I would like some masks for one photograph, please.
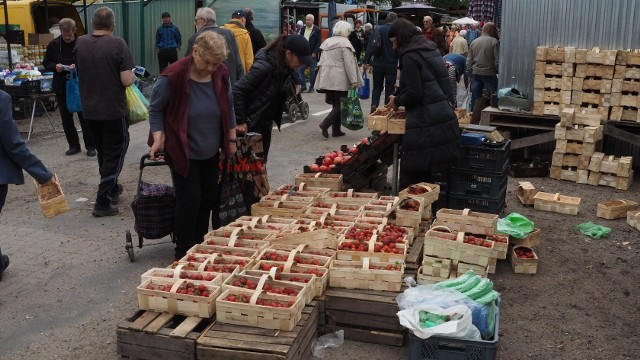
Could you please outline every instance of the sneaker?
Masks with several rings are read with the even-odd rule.
[[[319,127],[321,128],[322,134],[323,137],[328,139],[329,135],[328,133],[328,129],[322,126],[324,125],[320,124]]]
[[[120,199],[120,196],[123,192],[123,186],[119,184],[117,184],[115,189],[112,193],[110,197],[111,197],[111,200],[112,204],[118,204]]]
[[[88,149],[86,153],[87,156],[92,157],[93,157],[97,155],[97,151],[94,149]]]
[[[313,93],[314,91],[314,89],[311,89],[307,90],[307,93]]]
[[[2,275],[9,265],[9,257],[6,255],[1,255],[0,262],[1,266],[0,271],[0,282],[2,279]]]
[[[69,156],[74,155],[81,152],[80,148],[70,148],[66,151],[65,155]]]
[[[346,134],[346,133],[340,131],[340,132],[335,133],[337,132],[332,133],[332,137],[338,137],[345,136]]]
[[[118,208],[113,207],[110,205],[100,205],[96,204],[92,213],[93,216],[97,217],[101,217],[114,216],[118,214],[119,214],[119,212]]]

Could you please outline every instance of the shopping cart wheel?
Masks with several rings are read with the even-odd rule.
[[[292,123],[296,121],[299,112],[298,111],[297,105],[293,104],[291,104],[288,109],[288,114],[290,118]]]
[[[129,258],[131,262],[134,262],[135,258],[134,253],[134,248],[132,242],[132,238],[131,234],[129,230],[126,230],[126,241],[125,248],[128,254]]]
[[[306,120],[309,116],[309,104],[305,102],[304,101],[301,105],[301,115],[303,120]]]

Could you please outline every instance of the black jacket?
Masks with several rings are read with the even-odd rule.
[[[261,31],[256,28],[251,21],[247,21],[245,27],[249,32],[251,40],[254,57],[258,51],[266,46],[266,41]]]
[[[233,90],[234,108],[236,116],[236,124],[242,124],[247,123],[251,132],[261,120],[269,121],[273,120],[279,127],[282,119],[282,111],[286,97],[284,89],[285,82],[289,77],[293,77],[293,71],[289,69],[277,71],[275,65],[275,54],[273,50],[262,49],[256,55],[250,71],[233,85]],[[275,113],[274,119],[262,119],[260,115],[263,113]],[[272,111],[264,111],[270,107],[277,107]]]
[[[396,106],[404,106],[406,110],[406,132],[403,138],[402,147],[402,162],[403,172],[425,172],[435,163],[450,163],[456,161],[460,155],[460,132],[457,119],[447,95],[451,93],[451,84],[445,64],[436,45],[421,36],[415,36],[400,55],[400,70],[401,68],[399,95],[394,98]]]
[[[63,43],[62,36],[60,36],[49,42],[43,61],[43,65],[46,71],[54,73],[52,85],[52,91],[56,93],[65,93],[66,89],[66,83],[69,73],[68,71],[56,72],[56,64],[70,65],[74,64],[73,51],[75,44],[75,40],[71,43]],[[64,45],[66,56],[63,56],[62,49]]]
[[[388,23],[377,27],[371,34],[365,52],[364,63],[378,65],[395,65],[399,61],[395,51],[393,50],[393,46],[388,36],[388,32],[391,25]],[[375,42],[378,40],[381,41],[381,53],[374,55]],[[373,61],[371,61],[371,57],[373,57]]]
[[[318,26],[314,25],[309,39],[310,49],[311,54],[314,54],[318,55],[322,41],[322,37],[320,28]],[[303,26],[298,33],[299,35],[304,36],[304,33],[306,29],[306,26]]]

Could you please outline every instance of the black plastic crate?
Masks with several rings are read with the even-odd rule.
[[[13,116],[15,120],[30,119],[33,111],[34,102],[30,99],[18,99],[13,102]],[[43,116],[44,112],[42,108],[43,107],[36,103],[34,116],[38,117]]]
[[[463,194],[457,194],[450,191],[448,198],[449,208],[461,210],[468,208],[473,211],[486,213],[501,214],[504,210],[506,206],[506,186],[504,192],[499,196],[493,198],[487,197],[476,197]]]
[[[487,340],[467,340],[457,339],[435,336],[430,337],[426,339],[422,339],[409,332],[409,360],[495,360],[497,352],[497,345],[499,338],[499,309],[496,309],[496,315],[494,335],[493,339]]]
[[[40,80],[29,80],[27,81],[22,81],[20,85],[6,85],[2,90],[6,92],[12,96],[19,96],[17,97],[23,96],[25,97],[31,95],[39,93],[41,90]]]
[[[454,193],[480,197],[489,197],[493,198],[498,196],[503,193],[507,185],[508,177],[506,173],[493,173],[470,171],[464,171],[460,169],[454,169],[451,173],[450,190]]]
[[[459,168],[489,172],[503,172],[508,165],[510,156],[510,140],[508,140],[501,146],[491,146],[487,145],[475,146],[471,146],[461,145],[461,156],[457,166]]]

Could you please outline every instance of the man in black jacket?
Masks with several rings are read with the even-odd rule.
[[[255,56],[259,50],[266,46],[266,41],[261,31],[256,28],[253,23],[254,17],[254,11],[250,8],[243,9],[246,16],[246,23],[245,27],[249,32],[251,40],[253,52]]]
[[[322,42],[322,35],[319,27],[314,24],[314,16],[311,14],[307,14],[305,20],[305,26],[300,30],[299,34],[305,37],[309,43],[311,56],[314,62],[309,66],[310,72],[310,84],[308,92],[311,93],[314,91],[313,86],[314,88],[316,73],[316,69],[318,58],[319,49]],[[299,74],[301,85],[301,90],[303,91],[307,89],[305,71],[308,66],[304,66],[299,69]]]
[[[46,70],[54,73],[52,88],[56,96],[65,136],[69,146],[66,155],[73,155],[79,153],[81,150],[78,134],[74,124],[73,113],[67,109],[66,100],[66,82],[70,75],[69,70],[74,68],[74,62],[73,50],[76,41],[75,34],[76,26],[75,21],[69,18],[64,18],[59,23],[61,35],[53,40],[48,44],[43,63]],[[82,112],[78,112],[78,117],[83,133],[83,139],[88,156],[96,156],[96,148],[92,134],[86,122],[83,117]]]
[[[389,99],[395,88],[397,73],[398,58],[387,35],[391,24],[398,19],[397,13],[389,12],[386,19],[387,23],[376,28],[372,34],[367,48],[365,53],[364,64],[370,65],[373,64],[373,89],[372,94],[371,113],[380,105],[380,99],[383,89],[385,93],[384,104],[388,103]],[[373,61],[370,60],[373,55]]]

